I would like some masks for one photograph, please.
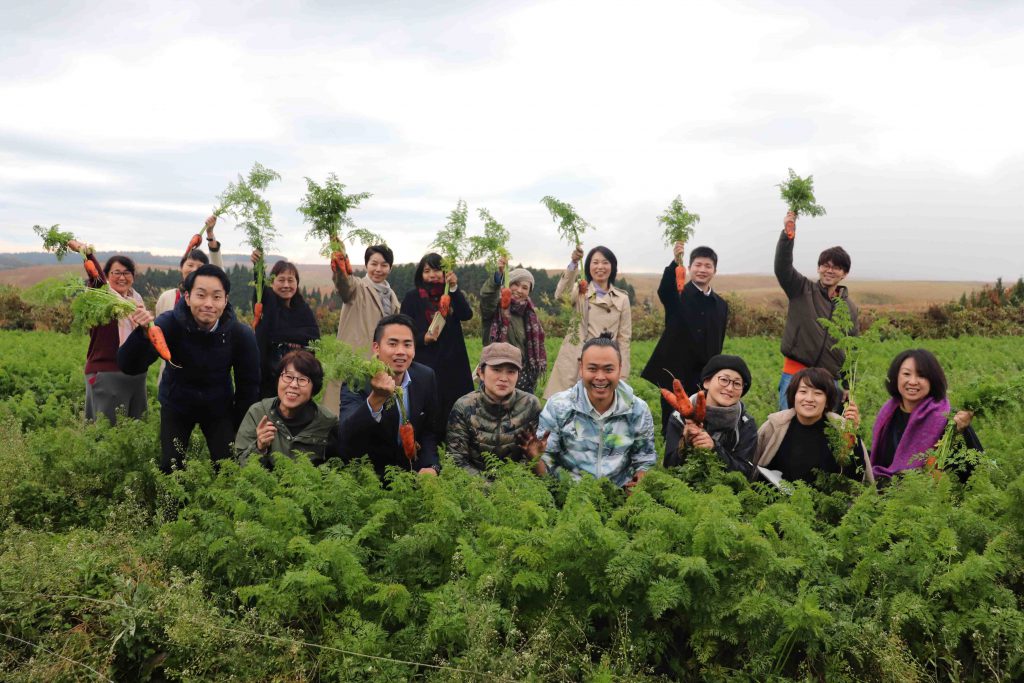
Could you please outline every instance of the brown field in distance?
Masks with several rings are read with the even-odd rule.
[[[959,299],[962,293],[980,289],[985,283],[978,281],[922,281],[860,280],[853,278],[847,281],[853,299],[861,305],[892,310],[915,310],[925,308],[930,305]],[[785,299],[773,275],[717,275],[712,286],[720,293],[736,293],[751,304],[784,306]],[[68,272],[81,272],[81,263],[69,263],[0,270],[0,284],[10,284],[20,287],[28,287],[44,278],[56,276]],[[645,273],[624,273],[620,276],[634,287],[639,303],[648,300],[654,305],[658,305],[656,292],[661,274]],[[332,287],[329,264],[299,264],[303,285],[328,290]],[[138,264],[141,271],[151,267],[166,269],[165,265]]]

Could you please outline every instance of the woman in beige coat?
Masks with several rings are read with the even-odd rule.
[[[606,246],[594,247],[587,255],[583,266],[588,288],[582,294],[578,285],[577,273],[583,253],[578,247],[571,256],[571,263],[563,273],[556,287],[555,294],[556,300],[566,294],[570,297],[580,319],[577,344],[568,335],[564,338],[544,393],[545,400],[556,393],[570,388],[577,382],[580,352],[584,342],[605,332],[610,332],[619,346],[622,356],[621,378],[626,379],[630,370],[630,341],[632,328],[630,302],[626,292],[614,286],[617,273],[617,258]]]
[[[399,312],[400,302],[387,281],[394,262],[393,251],[385,245],[375,245],[367,248],[364,255],[366,274],[363,278],[346,274],[338,269],[332,258],[332,271],[334,283],[343,303],[340,314],[337,338],[368,359],[372,356],[373,333],[379,320],[385,316]],[[340,382],[332,381],[327,384],[320,403],[336,411],[340,404]]]

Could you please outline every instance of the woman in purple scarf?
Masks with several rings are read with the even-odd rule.
[[[936,357],[926,349],[911,349],[900,353],[892,362],[887,374],[886,385],[891,397],[882,407],[874,423],[872,449],[870,460],[875,478],[888,478],[901,471],[925,466],[923,453],[935,447],[945,430],[951,407],[946,395],[947,389],[946,377]],[[967,447],[982,451],[981,444],[970,425],[973,414],[968,411],[958,411],[953,419],[958,431],[963,437]]]

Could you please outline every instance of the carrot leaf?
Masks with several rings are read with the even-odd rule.
[[[338,180],[336,174],[330,173],[322,186],[306,176],[307,192],[298,209],[306,223],[310,224],[306,237],[325,241],[320,254],[329,258],[333,252],[345,252],[345,241],[362,243],[366,246],[385,244],[384,238],[368,230],[356,227],[348,213],[353,209],[358,208],[361,202],[372,196],[369,192],[345,194],[346,186]],[[351,228],[348,232],[344,233],[344,228]]]
[[[490,271],[497,270],[497,260],[503,256],[507,258],[511,255],[506,247],[510,238],[509,231],[501,224],[497,222],[486,208],[478,209],[478,214],[484,224],[483,235],[474,235],[469,237],[470,248],[467,257],[468,262],[480,259],[485,259],[486,268]]]
[[[657,218],[659,224],[664,227],[664,238],[667,245],[671,247],[676,242],[687,242],[692,238],[694,227],[700,220],[700,215],[689,212],[681,200],[681,196],[677,195],[672,201],[665,213]]]
[[[798,216],[803,215],[815,217],[825,215],[825,209],[816,203],[813,185],[813,176],[809,175],[805,179],[798,176],[791,167],[788,171],[789,175],[788,180],[776,186],[780,188],[780,196],[787,202],[788,208]]]
[[[544,196],[541,201],[549,211],[553,220],[557,225],[559,236],[573,247],[579,247],[582,243],[582,235],[585,231],[594,227],[577,214],[572,205],[561,201],[551,196]]]
[[[75,237],[71,232],[64,232],[59,230],[59,224],[55,224],[47,228],[36,224],[33,229],[43,240],[43,247],[45,251],[54,253],[58,261],[62,261],[63,258],[69,251],[67,243]]]

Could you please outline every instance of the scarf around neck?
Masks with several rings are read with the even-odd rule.
[[[424,304],[425,314],[428,324],[433,320],[434,314],[438,312],[440,298],[444,292],[444,283],[424,283],[424,286],[418,287],[418,292],[420,297]]]
[[[387,280],[381,283],[376,283],[367,276],[365,278],[368,284],[372,287],[376,294],[380,303],[384,316],[392,314],[393,310],[391,288]]]
[[[528,297],[522,300],[513,300],[506,314],[500,307],[496,311],[489,330],[489,343],[498,342],[507,342],[512,314],[523,318],[526,341],[522,382],[516,384],[533,386],[537,378],[542,377],[547,367],[547,360],[544,333],[532,301]]]
[[[875,453],[885,436],[896,410],[900,410],[900,400],[893,398],[889,399],[880,410],[872,430],[873,446],[871,455],[872,471],[875,477],[889,477],[900,471],[922,467],[924,462],[916,457],[933,448],[942,436],[947,424],[947,416],[951,409],[948,399],[944,398],[938,401],[931,397],[927,397],[912,410],[906,428],[893,456],[892,464],[885,468],[874,464]]]

